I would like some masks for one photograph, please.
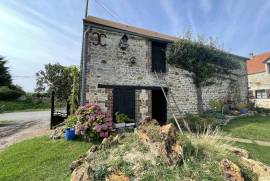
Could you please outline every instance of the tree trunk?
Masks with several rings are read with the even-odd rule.
[[[199,113],[202,113],[203,111],[203,105],[202,92],[202,88],[199,84],[199,86],[196,86],[197,101],[197,108]]]

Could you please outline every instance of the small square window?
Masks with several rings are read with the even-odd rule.
[[[256,93],[256,98],[259,99],[267,99],[267,94],[265,90],[257,90],[255,91]]]

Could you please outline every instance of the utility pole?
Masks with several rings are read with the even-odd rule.
[[[85,0],[85,19],[88,15],[88,0]]]
[[[86,44],[87,38],[87,34],[90,30],[90,28],[88,25],[86,31],[83,27],[83,37],[82,44],[83,42],[82,51],[82,58],[81,71],[81,75],[80,96],[80,105],[84,105],[85,103],[85,86],[86,80],[85,76],[86,64],[86,56],[87,42]],[[83,18],[87,18],[88,14],[88,0],[85,0],[85,17]]]

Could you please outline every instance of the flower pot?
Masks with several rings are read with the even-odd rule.
[[[116,128],[121,128],[125,127],[125,123],[115,123],[114,126]]]
[[[240,114],[247,114],[248,113],[248,109],[247,108],[243,108],[241,109],[240,110]]]
[[[72,140],[76,139],[75,138],[75,129],[73,128],[66,128],[65,133],[65,138],[67,141]]]
[[[126,123],[125,126],[127,127],[131,127],[135,126],[135,123]]]

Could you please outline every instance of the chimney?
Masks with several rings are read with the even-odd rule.
[[[254,53],[252,52],[249,54],[250,58],[253,58],[254,57]]]

